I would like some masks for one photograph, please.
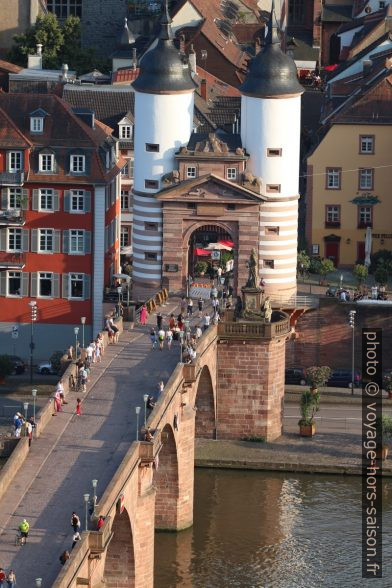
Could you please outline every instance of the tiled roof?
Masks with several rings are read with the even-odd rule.
[[[31,143],[21,132],[3,109],[0,108],[0,147],[5,148],[20,148],[25,149],[31,146]]]
[[[264,33],[265,25],[258,23],[233,23],[232,30],[234,35],[238,43],[245,45],[249,45],[253,44],[257,38],[264,38]]]
[[[112,84],[130,84],[138,77],[140,70],[139,68],[133,68],[121,68],[116,71],[112,73]]]
[[[0,71],[12,73],[19,73],[23,68],[10,62],[0,59]]]
[[[391,107],[392,99],[392,74],[385,76],[376,84],[371,87],[368,91],[361,94],[348,100],[346,105],[342,109],[334,118],[334,122],[340,123],[375,124],[392,124],[392,111]]]
[[[196,69],[197,73],[195,80],[200,85],[201,80],[205,79],[207,83],[207,99],[213,98],[218,95],[221,96],[223,95],[228,96],[241,96],[239,89],[224,82],[198,65],[197,65]]]

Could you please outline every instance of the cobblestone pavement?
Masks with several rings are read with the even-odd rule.
[[[11,567],[15,570],[19,587],[26,588],[34,586],[34,578],[43,577],[43,586],[50,588],[60,569],[59,556],[66,549],[70,549],[72,541],[72,531],[70,517],[73,510],[77,511],[83,522],[83,494],[92,492],[91,479],[98,479],[98,499],[109,482],[136,435],[135,406],[143,406],[143,394],[148,393],[156,394],[158,380],[163,379],[165,383],[179,360],[179,346],[175,343],[170,351],[151,351],[148,327],[124,331],[118,344],[109,346],[101,364],[93,367],[90,384],[82,405],[82,417],[75,416],[76,393],[71,393],[63,412],[51,420],[41,437],[35,442],[13,485],[0,502],[0,566],[7,569]],[[30,522],[30,533],[27,545],[23,547],[15,547],[14,542],[17,526],[24,517]],[[164,316],[177,309],[177,300],[160,309]],[[156,317],[152,315],[149,322],[155,325]]]

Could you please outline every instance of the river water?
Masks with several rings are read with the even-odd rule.
[[[308,475],[209,469],[195,469],[195,484],[194,527],[180,533],[156,533],[155,588],[355,588],[359,587],[392,588],[392,482],[385,481],[383,491],[383,546],[384,578],[377,580],[362,580],[361,575],[361,481],[359,477]]]

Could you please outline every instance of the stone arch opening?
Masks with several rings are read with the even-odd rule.
[[[216,416],[214,390],[211,376],[209,368],[205,365],[202,369],[199,379],[197,389],[195,400],[196,413],[195,422],[195,438],[215,438]]]
[[[117,513],[113,522],[112,529],[113,536],[107,549],[103,579],[105,586],[109,588],[135,588],[135,567],[133,537],[130,519],[127,511],[125,508],[122,513]]]
[[[154,485],[156,489],[155,512],[155,528],[159,530],[173,530],[177,528],[178,511],[179,483],[177,448],[172,427],[168,424],[162,429],[162,448],[159,454],[159,459],[158,466],[154,474]]]

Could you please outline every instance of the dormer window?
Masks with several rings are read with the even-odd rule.
[[[70,158],[70,171],[74,173],[84,173],[85,171],[85,155],[81,155],[77,154],[79,155],[71,155]]]
[[[123,139],[128,139],[128,140],[132,139],[132,126],[130,125],[120,125],[119,129],[120,131],[120,138]]]
[[[43,117],[31,117],[30,120],[30,129],[31,133],[42,133],[43,131],[44,121]]]

